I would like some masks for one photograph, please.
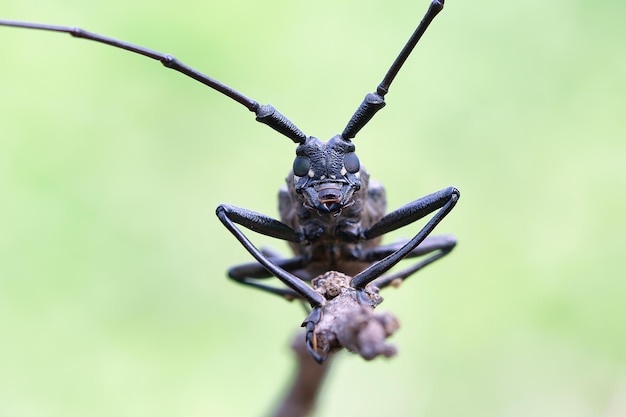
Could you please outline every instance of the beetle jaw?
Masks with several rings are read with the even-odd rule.
[[[319,181],[311,182],[301,187],[296,186],[296,190],[303,200],[302,205],[309,209],[317,211],[320,214],[340,214],[342,210],[354,204],[354,195],[360,188],[360,183],[352,183],[345,180],[323,180]]]

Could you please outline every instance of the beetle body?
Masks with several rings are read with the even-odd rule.
[[[316,347],[316,325],[322,321],[327,298],[309,285],[314,277],[329,272],[341,277],[357,301],[373,309],[380,301],[373,303],[370,295],[387,286],[401,282],[426,266],[446,255],[455,247],[456,239],[451,236],[430,236],[431,232],[456,204],[460,194],[456,188],[448,187],[412,201],[386,215],[385,192],[381,185],[369,179],[369,175],[359,162],[352,140],[357,134],[385,104],[384,98],[400,69],[433,19],[443,8],[443,0],[432,0],[426,13],[374,92],[367,94],[341,133],[324,142],[303,132],[293,123],[269,104],[262,105],[230,87],[188,66],[171,55],[72,27],[0,20],[0,25],[66,33],[72,36],[110,45],[157,60],[167,68],[177,71],[225,95],[255,113],[257,120],[297,143],[296,156],[285,187],[279,192],[280,220],[246,209],[224,204],[218,206],[216,213],[222,223],[257,261],[233,267],[227,275],[236,281],[290,299],[300,299],[309,303],[312,309],[305,321],[307,347],[315,360],[323,362],[327,351],[319,352]],[[294,256],[285,258],[256,248],[238,226],[290,243]],[[411,240],[381,246],[382,235],[428,217],[427,222]],[[397,272],[387,273],[402,260],[420,258],[412,265]],[[277,277],[284,286],[268,285],[265,279]]]
[[[306,259],[308,264],[306,268],[293,272],[304,280],[309,280],[329,270],[334,270],[352,276],[369,266],[369,262],[358,261],[358,252],[380,245],[381,237],[365,241],[361,237],[361,232],[380,220],[386,212],[386,204],[385,191],[381,184],[370,180],[365,167],[359,164],[353,146],[346,148],[337,136],[325,143],[313,138],[309,141],[313,143],[298,147],[295,165],[301,162],[301,158],[309,158],[316,162],[306,169],[306,173],[301,170],[297,176],[293,170],[287,175],[286,184],[279,192],[279,211],[281,220],[302,235],[302,242],[290,242],[290,246],[296,256],[301,256]],[[345,167],[346,158],[352,163],[352,172]],[[345,152],[339,152],[347,148],[348,159]]]

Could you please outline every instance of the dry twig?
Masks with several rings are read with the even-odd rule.
[[[368,361],[378,356],[391,357],[397,353],[396,347],[385,342],[399,327],[398,321],[392,314],[385,312],[375,312],[374,309],[382,300],[377,288],[368,286],[361,292],[350,286],[351,277],[335,271],[330,271],[312,280],[313,288],[323,295],[327,301],[322,308],[322,317],[314,331],[315,344],[319,353],[325,355],[334,353],[343,348],[358,354]],[[309,415],[313,409],[326,373],[329,368],[332,356],[321,365],[315,362],[308,353],[305,342],[305,330],[298,333],[291,346],[296,354],[297,362],[297,370],[289,391],[275,413],[274,417],[299,417]]]

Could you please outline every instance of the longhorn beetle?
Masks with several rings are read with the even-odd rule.
[[[214,89],[241,104],[256,114],[256,119],[297,143],[296,156],[285,187],[279,191],[279,207],[281,221],[246,209],[224,204],[218,206],[216,214],[225,226],[242,244],[258,262],[235,266],[227,273],[233,280],[291,299],[297,298],[308,302],[313,309],[305,320],[307,349],[318,363],[324,360],[326,352],[317,352],[314,327],[321,319],[326,298],[307,284],[316,276],[333,270],[353,277],[350,284],[363,304],[373,306],[364,289],[369,283],[379,289],[391,284],[396,285],[425,266],[448,254],[457,243],[453,236],[429,236],[438,223],[452,210],[460,195],[456,188],[449,187],[413,201],[385,215],[385,192],[380,184],[370,181],[367,171],[360,165],[352,139],[385,104],[384,98],[398,72],[433,19],[443,8],[444,0],[432,0],[426,13],[375,91],[367,94],[341,134],[335,135],[326,142],[305,134],[270,104],[262,105],[228,86],[192,68],[170,55],[76,28],[43,24],[0,20],[0,25],[67,33],[74,37],[100,42],[160,61],[164,66],[182,73]],[[296,256],[284,259],[272,252],[258,250],[237,226],[237,224],[261,234],[288,241]],[[415,236],[407,242],[380,246],[381,236],[423,218],[435,213]],[[426,256],[413,265],[394,273],[385,274],[401,260],[420,256]],[[261,280],[276,276],[287,288],[267,285]]]

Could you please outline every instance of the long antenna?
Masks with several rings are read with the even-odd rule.
[[[368,93],[348,123],[341,136],[346,140],[354,138],[359,131],[367,124],[376,113],[385,106],[384,96],[386,95],[392,82],[418,42],[430,24],[436,16],[444,7],[444,0],[432,0],[432,1],[425,15],[389,69],[381,83],[379,84],[375,93]]]
[[[76,38],[81,38],[101,43],[142,55],[161,62],[166,67],[179,72],[223,94],[241,104],[256,114],[256,120],[269,126],[273,129],[286,136],[296,143],[303,143],[307,136],[288,119],[269,104],[262,105],[230,87],[200,72],[178,60],[174,56],[162,53],[143,47],[87,31],[80,28],[24,22],[0,20],[0,26],[8,26],[67,33]]]

